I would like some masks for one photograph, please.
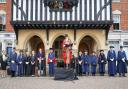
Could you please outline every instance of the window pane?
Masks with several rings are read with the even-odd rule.
[[[126,41],[122,43],[124,44],[122,45],[127,45],[128,47],[128,41]]]
[[[4,24],[5,26],[6,22],[6,16],[4,15],[2,15],[2,24]]]
[[[0,0],[0,3],[2,3],[6,2],[6,0]]]
[[[113,15],[113,19],[114,23],[120,23],[120,15]]]
[[[119,23],[114,23],[113,26],[114,30],[119,30]]]
[[[6,27],[6,25],[4,25],[0,24],[0,31],[5,31]]]

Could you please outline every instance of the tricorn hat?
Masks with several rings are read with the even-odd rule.
[[[53,48],[49,48],[49,50],[53,50]]]
[[[100,52],[104,52],[104,50],[100,50]]]
[[[123,46],[120,46],[120,48],[123,48]]]
[[[114,48],[114,46],[110,46],[109,48]]]

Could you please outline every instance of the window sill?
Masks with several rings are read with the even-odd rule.
[[[113,30],[113,32],[122,32],[122,30]]]
[[[8,2],[0,2],[0,4],[6,4]]]
[[[122,1],[112,1],[112,3],[120,3]]]

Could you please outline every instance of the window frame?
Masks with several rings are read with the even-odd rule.
[[[0,14],[0,17],[3,19],[1,20],[2,22],[0,23],[1,27],[0,31],[5,31],[6,27],[6,14]],[[4,20],[5,21],[3,21],[3,20]]]
[[[121,15],[119,14],[113,14],[113,27],[114,31],[120,31],[121,27],[120,28],[121,19]],[[119,24],[119,29],[114,29],[114,23],[120,23]],[[114,19],[115,16],[119,17],[117,18],[119,19],[115,22]]]

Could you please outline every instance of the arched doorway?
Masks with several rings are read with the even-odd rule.
[[[53,44],[53,47],[55,51],[55,53],[57,60],[62,60],[63,59],[62,54],[62,46],[64,38],[64,36],[60,36],[56,38]]]
[[[97,49],[97,44],[95,40],[90,36],[85,36],[80,42],[79,47],[79,51],[85,52],[83,51],[87,50],[90,55],[93,51],[97,51],[98,47]]]
[[[43,52],[45,52],[44,49],[44,44],[40,37],[35,35],[36,36],[31,37],[28,41],[26,45],[27,52],[28,51],[36,50],[34,51],[37,52],[39,48],[42,48]]]

